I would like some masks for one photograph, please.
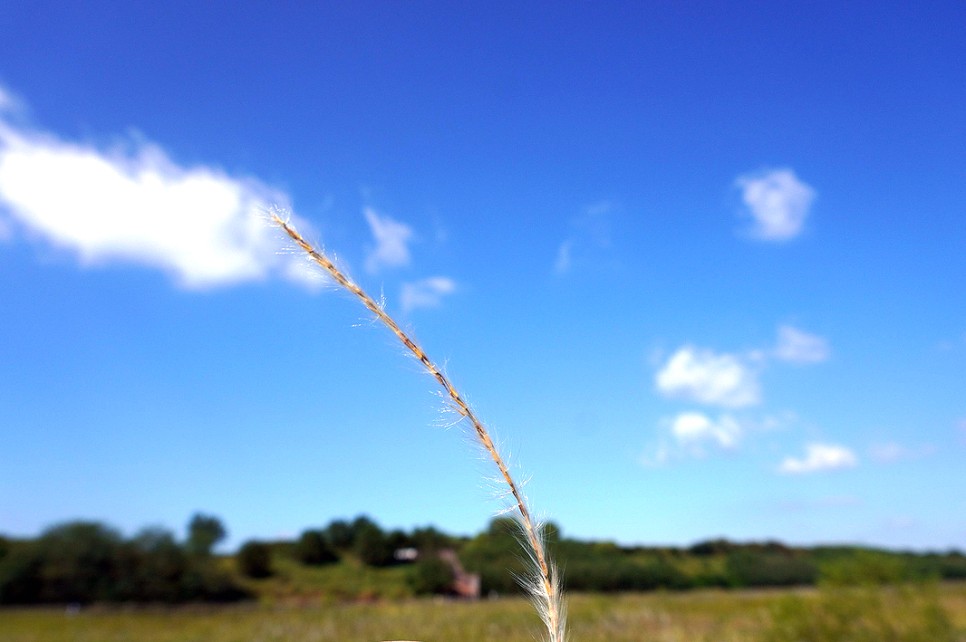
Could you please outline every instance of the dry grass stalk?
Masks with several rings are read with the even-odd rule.
[[[497,449],[487,429],[445,375],[414,340],[408,336],[380,305],[341,271],[328,257],[305,240],[288,220],[281,217],[275,210],[270,217],[307,255],[341,286],[356,296],[377,319],[387,326],[443,388],[456,412],[471,425],[476,438],[498,469],[502,480],[508,488],[515,512],[522,530],[527,552],[533,564],[533,575],[520,581],[530,594],[547,629],[549,642],[565,642],[566,634],[565,610],[561,592],[558,571],[546,552],[541,528],[533,517],[524,495],[513,478],[505,461]]]

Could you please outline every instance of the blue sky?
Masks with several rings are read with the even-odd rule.
[[[456,534],[478,532],[498,508],[485,479],[490,472],[458,428],[447,428],[432,383],[360,306],[312,271],[264,220],[264,208],[281,206],[418,337],[501,439],[538,510],[573,537],[683,545],[714,536],[807,543],[852,542],[924,549],[966,546],[966,85],[962,3],[609,3],[501,3],[472,8],[453,3],[168,3],[113,5],[32,2],[0,6],[0,533],[31,536],[66,518],[100,519],[129,532],[157,523],[180,532],[193,511],[211,512],[226,521],[232,546],[250,537],[291,536],[339,517],[368,513],[388,528],[432,524]]]

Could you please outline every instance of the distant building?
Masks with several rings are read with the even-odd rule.
[[[393,555],[395,560],[401,562],[413,562],[418,558],[419,554],[417,549],[413,547],[407,547],[405,548],[400,548],[395,550]]]

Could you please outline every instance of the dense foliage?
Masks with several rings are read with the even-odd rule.
[[[35,540],[7,542],[5,554],[0,559],[0,604],[47,603],[136,602],[230,601],[248,597],[230,575],[220,570],[211,558],[194,554],[165,530],[154,528],[146,529],[128,541],[115,530],[95,522],[75,521],[52,527]]]
[[[408,576],[408,581],[415,595],[444,595],[450,593],[454,582],[454,572],[450,565],[438,557],[428,556],[423,559],[418,560],[412,567]]]
[[[483,595],[520,593],[516,578],[525,572],[515,520],[506,518],[494,519],[485,531],[471,538],[449,536],[429,526],[408,532],[386,531],[365,515],[308,529],[295,541],[245,543],[234,556],[234,566],[213,553],[213,547],[226,536],[225,528],[217,518],[198,514],[191,519],[183,543],[163,529],[147,528],[128,540],[104,524],[77,521],[53,527],[34,540],[0,539],[0,604],[94,602],[158,602],[165,603],[241,599],[266,582],[274,582],[282,591],[314,589],[343,599],[381,593],[381,581],[409,594],[451,593],[455,568],[440,559],[440,552],[454,551],[466,572],[480,575]],[[913,581],[928,579],[966,580],[966,556],[957,551],[924,554],[879,551],[858,547],[789,547],[777,542],[739,543],[717,538],[686,547],[628,547],[609,542],[586,542],[562,537],[559,527],[549,525],[546,544],[564,571],[565,588],[572,591],[609,592],[814,585],[820,580],[826,586],[838,576],[856,575]],[[368,577],[355,588],[348,588],[345,577]],[[853,565],[861,561],[860,573]]]
[[[339,558],[333,546],[328,539],[324,531],[310,529],[303,532],[296,545],[296,557],[302,563],[308,565],[323,565],[336,562]]]
[[[265,578],[272,575],[271,549],[268,544],[256,541],[249,541],[242,545],[237,554],[236,561],[240,572],[247,577],[257,579]]]

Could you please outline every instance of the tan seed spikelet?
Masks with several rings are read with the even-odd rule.
[[[525,550],[531,562],[532,572],[520,582],[530,595],[547,629],[547,642],[566,642],[565,608],[562,598],[558,571],[547,555],[540,525],[536,523],[521,489],[511,474],[508,466],[495,445],[487,429],[441,369],[435,364],[415,341],[385,312],[384,307],[375,301],[350,279],[324,254],[306,241],[278,209],[270,212],[271,220],[283,230],[299,248],[303,251],[337,283],[356,296],[375,317],[390,329],[397,338],[433,377],[444,390],[453,411],[470,424],[476,439],[499,471],[499,478],[507,488],[521,530]]]

